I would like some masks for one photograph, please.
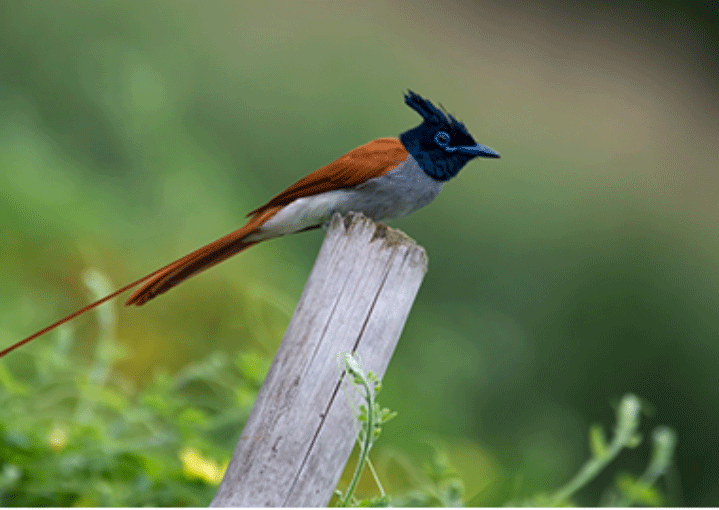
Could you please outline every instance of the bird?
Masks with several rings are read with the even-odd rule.
[[[455,177],[468,162],[475,158],[499,158],[500,154],[487,146],[477,143],[464,124],[442,108],[409,89],[404,96],[404,103],[421,116],[423,122],[396,137],[378,138],[358,147],[302,178],[247,215],[249,219],[242,227],[133,282],[63,318],[1,351],[0,357],[49,331],[132,288],[142,284],[126,301],[124,305],[143,305],[189,278],[260,242],[286,235],[314,229],[326,225],[334,213],[360,212],[377,222],[406,216],[427,205],[435,199],[447,181]]]

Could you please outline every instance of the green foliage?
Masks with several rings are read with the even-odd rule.
[[[378,437],[381,425],[387,421],[384,417],[394,417],[397,413],[381,408],[375,399],[381,384],[372,372],[365,376],[359,364],[351,354],[343,353],[342,361],[355,390],[362,390],[365,401],[354,413],[361,427],[357,435],[360,453],[352,479],[346,492],[336,491],[337,506],[454,507],[464,506],[467,502],[465,487],[457,470],[442,447],[433,445],[433,454],[424,467],[422,476],[417,476],[415,465],[405,465],[406,469],[415,472],[412,478],[421,481],[403,494],[387,495],[377,477],[368,458],[369,451]],[[638,433],[642,403],[636,395],[626,394],[617,407],[615,431],[611,441],[607,441],[603,428],[598,423],[591,426],[589,432],[591,457],[568,483],[551,494],[541,493],[522,500],[507,502],[507,506],[553,507],[564,506],[575,506],[572,496],[592,481],[625,449],[634,449],[642,443],[642,436]],[[666,498],[656,486],[658,479],[666,474],[673,460],[676,438],[674,431],[664,426],[655,429],[652,435],[652,454],[650,462],[644,473],[639,476],[620,472],[616,476],[614,485],[605,490],[601,503],[605,506],[660,506],[666,504]],[[381,493],[378,497],[357,500],[354,494],[360,474],[365,465],[369,466]]]
[[[511,506],[574,506],[572,496],[587,485],[625,449],[634,449],[642,443],[642,437],[638,432],[642,403],[636,395],[626,394],[617,407],[614,435],[611,441],[607,441],[603,428],[597,424],[590,426],[589,439],[591,457],[567,484],[552,494],[538,494],[524,501],[512,502]],[[624,473],[617,474],[614,486],[607,488],[601,501],[607,506],[629,506],[633,504],[639,504],[647,506],[659,506],[665,504],[665,499],[661,493],[654,485],[660,477],[666,473],[672,461],[676,442],[675,433],[667,427],[657,427],[652,436],[652,456],[645,473],[638,477]]]
[[[360,426],[357,436],[357,442],[360,449],[359,455],[352,479],[344,495],[340,490],[335,493],[339,500],[336,506],[388,506],[389,501],[369,460],[369,452],[381,433],[382,425],[395,417],[397,413],[381,407],[376,398],[381,389],[381,382],[376,374],[372,372],[364,373],[358,360],[350,353],[340,353],[339,356],[342,367],[346,372],[350,387],[356,392],[362,393],[364,402],[355,409],[353,404],[355,396],[347,392],[347,400],[353,408],[354,414]],[[353,496],[365,465],[369,466],[382,495],[378,498],[359,501]]]
[[[114,337],[114,313],[111,307],[104,306],[98,312],[101,331],[94,355],[88,362],[72,356],[72,332],[66,327],[34,349],[18,351],[0,365],[0,506],[206,506],[214,494],[235,443],[239,426],[246,418],[269,362],[257,354],[240,354],[233,359],[219,352],[190,365],[173,376],[158,371],[144,388],[136,389],[112,369],[126,354]],[[91,274],[88,281],[103,291],[101,275]]]
[[[212,498],[233,450],[238,424],[245,419],[268,366],[268,360],[256,354],[239,354],[234,360],[218,352],[187,367],[174,376],[158,372],[145,388],[138,390],[113,372],[112,367],[125,355],[113,337],[114,317],[110,307],[99,310],[101,333],[94,357],[87,363],[70,357],[71,335],[66,327],[34,355],[21,350],[12,357],[13,363],[0,362],[0,503],[4,506],[205,506]],[[364,374],[359,363],[349,354],[341,359],[353,389],[360,392],[363,403],[354,410],[360,427],[357,433],[360,454],[347,492],[337,492],[337,506],[462,506],[467,503],[464,483],[442,447],[433,445],[434,453],[422,469],[422,481],[402,494],[386,495],[369,460],[369,453],[381,433],[382,426],[397,414],[379,405],[376,398],[382,384],[374,373]],[[640,399],[627,394],[619,404],[614,435],[609,442],[601,426],[593,425],[589,432],[591,457],[572,480],[552,494],[538,494],[525,500],[509,502],[516,506],[572,506],[572,496],[591,481],[625,449],[639,446]],[[612,487],[607,489],[601,503],[610,506],[659,506],[668,502],[655,483],[670,467],[677,438],[671,428],[659,427],[652,433],[652,456],[648,468],[639,476],[619,472]],[[381,495],[360,500],[353,496],[363,467],[369,466]],[[89,281],[95,286],[102,276],[94,274]]]
[[[392,505],[398,507],[460,507],[466,505],[466,493],[465,486],[458,471],[453,465],[444,448],[440,445],[432,444],[432,454],[428,461],[424,463],[420,470],[413,466],[409,466],[412,470],[421,472],[418,477],[415,473],[414,480],[421,480],[416,486],[402,494],[392,496]]]
[[[238,427],[248,415],[270,362],[257,353],[242,353],[233,358],[218,352],[187,366],[174,376],[158,371],[141,390],[118,375],[113,367],[128,354],[114,338],[116,316],[110,303],[96,310],[100,332],[93,357],[83,362],[71,355],[73,335],[68,327],[59,330],[52,340],[40,344],[40,349],[18,351],[0,365],[0,504],[6,506],[200,506],[209,503],[222,477],[238,433]],[[354,394],[347,393],[349,403],[362,401],[354,410],[359,426],[357,433],[359,456],[347,491],[336,493],[338,506],[461,506],[467,503],[465,485],[443,447],[432,444],[435,453],[421,471],[405,462],[406,470],[422,473],[412,487],[399,494],[387,495],[368,457],[385,424],[398,414],[380,406],[376,398],[383,385],[374,373],[365,374],[355,357],[346,353],[340,359]],[[619,402],[614,433],[610,441],[600,424],[589,429],[590,458],[567,485],[550,494],[541,494],[509,503],[516,506],[573,506],[573,496],[590,482],[624,450],[640,446],[640,411],[647,406],[631,393]],[[662,505],[668,501],[656,485],[671,465],[676,443],[674,431],[660,426],[652,432],[652,455],[646,471],[638,476],[620,471],[613,485],[606,490],[601,502],[609,506]],[[354,495],[364,466],[369,467],[381,495],[358,500]],[[88,271],[84,280],[97,296],[108,293],[108,283],[101,273]]]

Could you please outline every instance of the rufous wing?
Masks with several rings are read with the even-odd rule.
[[[324,192],[355,187],[372,178],[379,177],[406,159],[409,154],[398,138],[379,138],[354,149],[331,163],[316,170],[298,181],[277,195],[264,205],[247,214],[250,216],[272,207],[286,205],[299,198],[315,195]]]
[[[262,206],[249,213],[250,219],[243,227],[169,264],[161,269],[128,298],[125,305],[141,305],[197,273],[209,268],[251,246],[259,241],[246,241],[247,236],[254,233],[283,207],[296,199],[334,190],[354,187],[372,178],[380,176],[406,159],[408,154],[398,138],[380,138],[354,149],[333,162],[311,173],[286,189]]]

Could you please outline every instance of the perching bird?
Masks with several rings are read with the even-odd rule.
[[[322,226],[336,213],[360,212],[376,221],[403,217],[430,203],[442,189],[444,182],[452,178],[474,157],[500,158],[499,154],[488,147],[477,144],[463,124],[414,92],[408,91],[404,98],[406,103],[424,119],[420,125],[403,133],[397,138],[379,138],[357,148],[301,179],[260,207],[249,213],[250,219],[243,227],[187,255],[87,306],[0,352],[0,357],[63,323],[144,282],[126,301],[126,305],[141,305],[197,273],[218,263],[261,241]]]

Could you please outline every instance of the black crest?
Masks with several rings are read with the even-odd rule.
[[[444,127],[452,131],[461,133],[471,137],[464,124],[447,112],[437,108],[428,100],[423,98],[415,92],[408,90],[404,97],[406,104],[420,115],[425,121],[438,127]]]

